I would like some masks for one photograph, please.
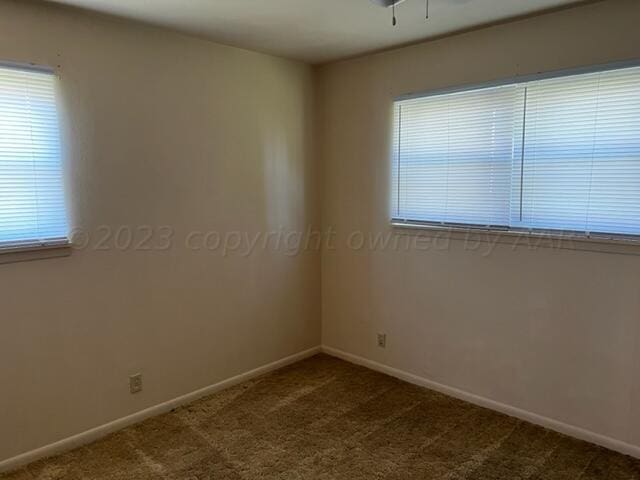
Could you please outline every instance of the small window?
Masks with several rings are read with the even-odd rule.
[[[0,248],[47,245],[67,242],[68,232],[63,189],[59,125],[56,104],[55,86],[56,78],[54,73],[0,66]]]
[[[459,91],[396,101],[395,106],[392,201],[393,221],[399,223],[490,228],[500,230],[561,232],[588,235],[640,235],[640,68],[634,67]]]

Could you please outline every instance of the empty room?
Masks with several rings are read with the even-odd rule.
[[[640,0],[0,0],[0,480],[640,480]]]

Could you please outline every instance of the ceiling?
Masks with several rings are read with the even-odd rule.
[[[397,6],[398,26],[391,26],[391,10],[376,5],[369,0],[49,0],[54,2],[133,19],[206,37],[217,42],[313,63],[323,63],[404,44],[519,16],[577,3],[577,0],[430,0],[431,20],[425,21],[425,0],[406,0]]]

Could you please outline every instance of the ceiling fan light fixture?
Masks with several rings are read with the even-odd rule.
[[[389,8],[399,4],[406,0],[371,0],[374,4],[385,7]]]
[[[393,9],[392,22],[393,26],[396,26],[397,22],[395,12],[395,7],[401,3],[402,3],[406,0],[369,0],[373,3],[379,6]],[[426,19],[429,20],[429,0],[426,0]]]

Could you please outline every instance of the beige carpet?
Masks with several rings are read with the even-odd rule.
[[[279,371],[222,392],[166,415],[152,419],[73,452],[33,464],[22,470],[0,478],[5,480],[150,479],[203,480],[238,479],[317,479],[476,480],[558,479],[573,480],[640,479],[640,462],[589,444],[568,438],[504,415],[480,408],[323,355],[319,355]]]

